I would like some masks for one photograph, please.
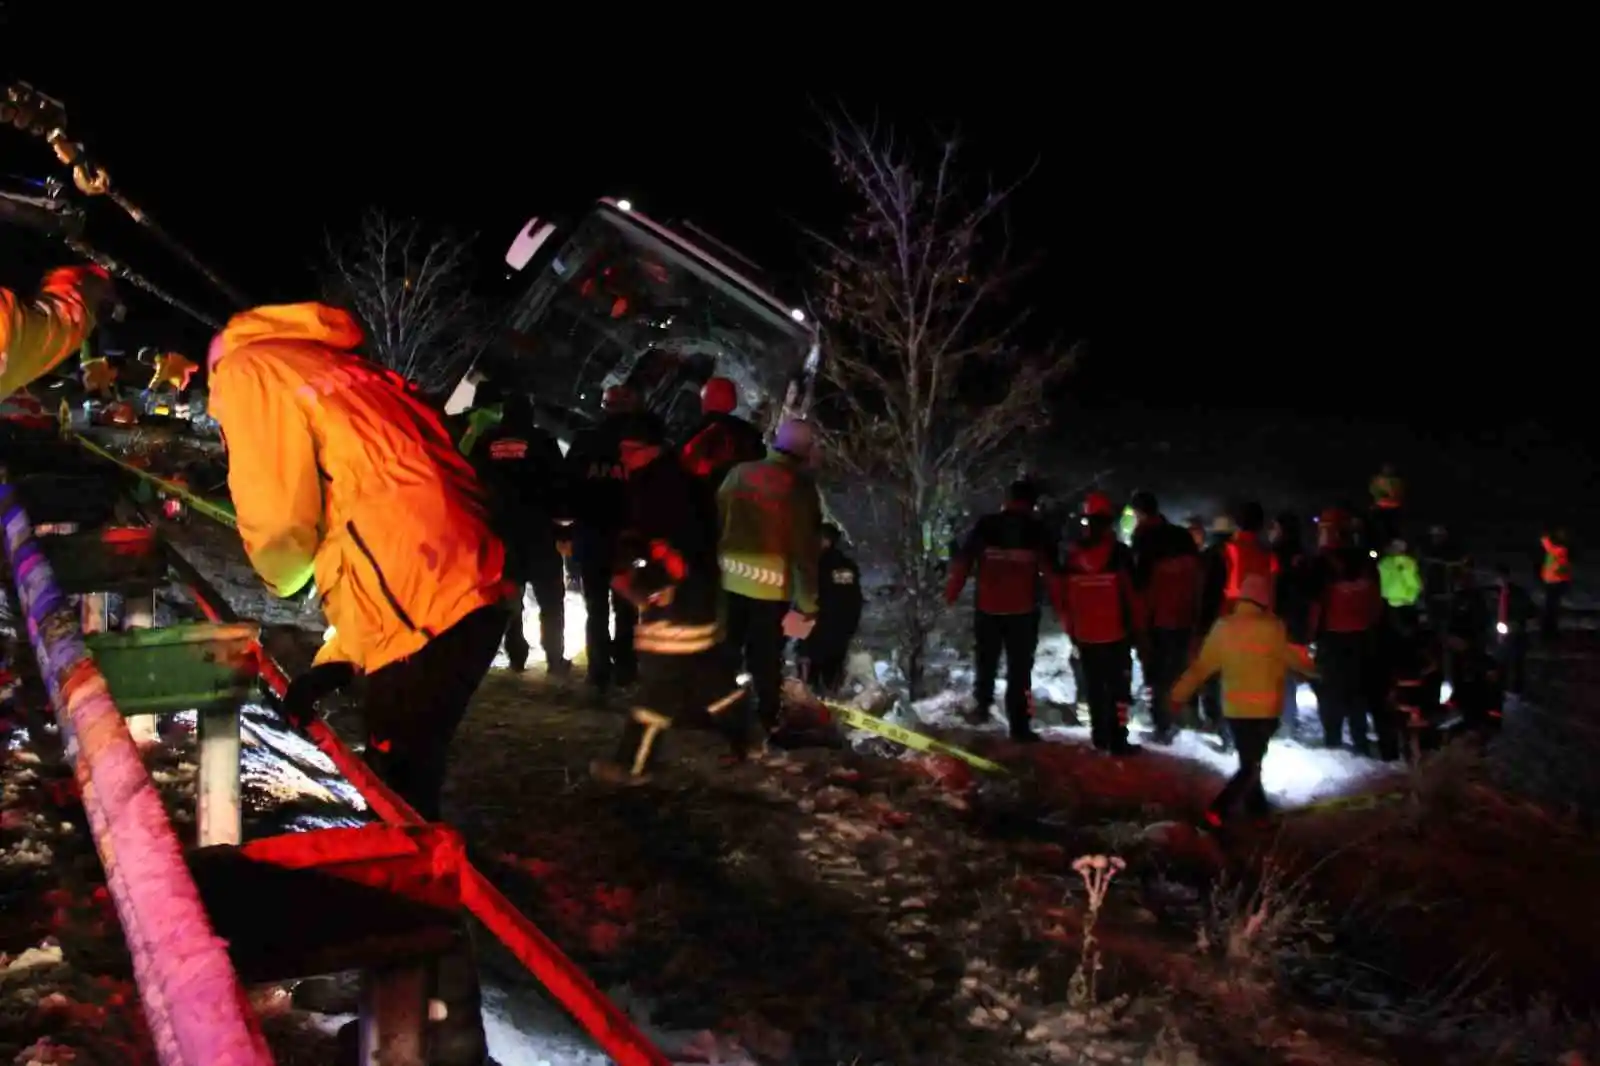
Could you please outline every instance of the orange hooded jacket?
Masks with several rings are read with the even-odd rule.
[[[280,596],[292,596],[314,578],[333,632],[316,662],[346,661],[369,673],[412,654],[469,613],[504,598],[504,549],[487,525],[485,508],[471,467],[455,448],[439,415],[413,395],[398,376],[354,354],[363,337],[357,322],[343,311],[314,303],[262,307],[234,316],[212,343],[209,358],[211,412],[221,425],[229,450],[229,485],[245,550],[258,574]]]
[[[82,293],[86,274],[93,272],[104,278],[104,273],[96,268],[69,267],[53,270],[44,277],[37,300],[31,306],[6,289],[0,287],[0,400],[46,374],[78,350],[95,325],[93,309]]]

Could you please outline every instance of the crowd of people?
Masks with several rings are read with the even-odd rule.
[[[1014,483],[1002,511],[981,518],[953,555],[947,594],[951,604],[976,574],[974,723],[989,720],[1002,652],[1007,660],[1006,716],[1013,740],[1032,743],[1031,678],[1043,602],[1049,601],[1071,641],[1078,702],[1087,709],[1094,748],[1122,758],[1140,752],[1128,737],[1134,654],[1142,667],[1153,744],[1169,745],[1180,728],[1205,729],[1239,757],[1240,771],[1206,814],[1219,825],[1239,806],[1265,814],[1259,766],[1283,716],[1295,714],[1296,675],[1313,681],[1324,745],[1390,761],[1418,755],[1453,730],[1487,738],[1497,729],[1503,693],[1519,692],[1534,606],[1503,565],[1491,589],[1479,588],[1471,560],[1443,527],[1434,526],[1421,553],[1405,540],[1404,483],[1388,464],[1372,481],[1370,512],[1330,506],[1314,518],[1315,542],[1307,545],[1299,515],[1285,511],[1269,523],[1261,504],[1248,501],[1209,524],[1193,515],[1181,526],[1166,519],[1152,493],[1136,492],[1120,512],[1107,494],[1094,490],[1083,499],[1078,532],[1063,551],[1037,511],[1038,493],[1029,481]],[[1539,633],[1548,641],[1558,632],[1561,601],[1573,578],[1566,532],[1554,529],[1542,537],[1545,604]]]
[[[648,780],[667,730],[694,725],[723,735],[731,761],[758,757],[781,724],[785,645],[795,639],[805,679],[822,691],[837,689],[862,609],[860,572],[824,515],[814,475],[819,446],[806,420],[783,420],[771,438],[737,415],[736,387],[721,377],[704,384],[701,423],[678,443],[623,384],[606,389],[601,419],[563,450],[536,422],[530,398],[501,382],[481,387],[477,409],[455,426],[396,375],[359,356],[363,331],[344,310],[310,303],[255,308],[232,317],[206,356],[212,410],[229,450],[229,487],[249,561],[278,596],[316,595],[330,626],[316,664],[293,682],[281,712],[302,727],[328,694],[362,677],[367,761],[424,818],[437,820],[451,739],[502,643],[514,671],[528,668],[521,604],[529,586],[539,607],[542,654],[552,676],[571,673],[562,634],[569,568],[587,606],[587,683],[598,702],[623,689],[629,707],[614,754],[593,764],[596,777],[623,785]],[[1138,754],[1128,735],[1133,654],[1142,662],[1154,743],[1168,744],[1181,727],[1207,728],[1238,753],[1241,768],[1207,813],[1219,825],[1238,808],[1263,813],[1260,762],[1293,696],[1291,673],[1314,679],[1325,744],[1398,760],[1450,725],[1491,734],[1502,691],[1520,686],[1532,601],[1502,570],[1490,609],[1461,550],[1437,527],[1420,557],[1404,541],[1403,483],[1389,467],[1373,480],[1369,515],[1331,507],[1317,516],[1315,544],[1305,544],[1298,518],[1246,503],[1210,525],[1169,523],[1151,493],[1136,492],[1122,512],[1103,491],[1086,495],[1077,536],[1060,552],[1029,481],[1013,484],[1003,509],[978,521],[951,559],[947,599],[975,581],[975,720],[990,717],[1001,658],[1007,660],[1006,717],[1013,739],[1034,742],[1031,674],[1045,599],[1069,635],[1094,747],[1115,758]],[[110,280],[92,267],[51,273],[33,304],[0,290],[0,382],[7,393],[46,373],[75,352],[111,300]],[[436,1062],[479,1064],[484,1054],[475,978],[437,989],[450,1018],[434,1036]],[[1552,637],[1572,571],[1566,535],[1546,533],[1544,637]]]

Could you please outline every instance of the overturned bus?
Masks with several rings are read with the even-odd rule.
[[[446,410],[454,415],[471,407],[476,386],[486,379],[533,396],[545,426],[563,438],[598,419],[604,389],[625,383],[677,433],[698,419],[698,388],[713,375],[733,379],[740,393],[740,413],[762,425],[796,402],[808,373],[814,373],[819,358],[817,334],[805,313],[781,301],[755,280],[755,265],[692,226],[669,227],[638,212],[627,200],[601,199],[572,226],[534,217],[516,236],[504,258],[518,281],[517,293],[505,311],[500,332],[451,395]]]

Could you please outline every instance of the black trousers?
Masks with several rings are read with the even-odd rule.
[[[748,734],[744,695],[728,668],[727,655],[716,648],[704,652],[686,655],[665,655],[645,652],[639,655],[639,690],[620,739],[615,760],[617,765],[635,776],[646,774],[657,761],[665,731],[675,728],[709,729],[722,735],[736,753],[743,754],[747,746]]]
[[[735,674],[745,669],[750,673],[755,696],[754,712],[767,732],[775,730],[781,722],[782,661],[786,639],[781,625],[790,607],[788,602],[755,599],[734,593],[726,593],[724,599],[726,615],[725,642],[727,661]]]
[[[806,663],[806,684],[825,696],[835,692],[845,681],[845,659],[850,658],[850,642],[853,632],[846,632],[839,626],[829,626],[826,613],[822,613],[809,637],[797,644],[800,656]]]
[[[624,597],[615,593],[611,587],[613,557],[607,550],[592,549],[586,551],[580,563],[586,614],[587,680],[596,688],[604,689],[613,684],[631,684],[638,674],[633,642],[638,610]],[[611,630],[614,619],[615,633]]]
[[[506,611],[500,604],[476,609],[411,655],[367,676],[363,709],[369,738],[365,758],[381,778],[428,821],[438,821],[448,746],[497,651],[505,626]]]
[[[1542,643],[1548,646],[1554,643],[1558,637],[1563,599],[1570,585],[1565,582],[1544,584],[1544,600],[1540,634]]]
[[[1242,804],[1251,815],[1260,816],[1267,814],[1270,809],[1261,781],[1261,768],[1269,743],[1279,726],[1279,718],[1258,719],[1242,718],[1228,718],[1228,724],[1236,749],[1239,761],[1238,769],[1211,804],[1211,811],[1223,818],[1227,818],[1235,807]]]
[[[1367,730],[1372,689],[1369,675],[1374,666],[1373,641],[1368,633],[1323,633],[1317,640],[1317,666],[1321,679],[1316,689],[1325,745],[1333,748],[1340,744],[1343,728],[1348,725],[1352,750],[1366,755],[1370,748]]]
[[[1003,653],[1007,666],[1006,712],[1009,728],[1013,735],[1032,731],[1031,710],[1032,673],[1035,660],[1041,615],[1035,611],[1024,614],[1007,614],[975,613],[975,698],[980,708],[986,711],[993,705],[999,663]]]
[[[525,668],[530,649],[526,639],[523,623],[525,586],[531,586],[539,612],[540,640],[547,664],[553,665],[565,660],[564,635],[565,585],[561,558],[552,546],[547,552],[541,552],[530,562],[508,571],[516,586],[516,592],[508,602],[510,613],[504,643],[512,668],[519,671]]]
[[[1103,750],[1126,743],[1127,739],[1126,713],[1131,671],[1131,654],[1129,645],[1125,640],[1111,643],[1079,645],[1091,724],[1091,734],[1094,747]]]
[[[1151,688],[1151,701],[1150,712],[1152,723],[1158,732],[1170,731],[1175,724],[1169,698],[1172,688],[1187,666],[1192,636],[1190,629],[1152,628],[1149,633],[1149,661],[1144,663],[1146,680]]]

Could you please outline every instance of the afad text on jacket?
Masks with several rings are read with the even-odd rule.
[[[1136,527],[1132,541],[1135,589],[1142,599],[1147,622],[1153,629],[1184,630],[1193,628],[1198,613],[1200,590],[1200,560],[1198,548],[1188,531],[1171,523],[1163,516],[1157,515]]]
[[[1018,504],[980,519],[962,544],[952,562],[946,588],[946,601],[954,604],[971,573],[976,570],[976,609],[981,613],[999,615],[1032,614],[1040,609],[1042,591],[1056,595],[1056,547],[1044,523],[1026,506]]]
[[[1094,540],[1076,542],[1069,547],[1061,580],[1063,591],[1061,599],[1064,612],[1063,623],[1069,637],[1077,644],[1108,644],[1127,640],[1143,629],[1142,612],[1132,583],[1133,560],[1131,551],[1108,532]]]

